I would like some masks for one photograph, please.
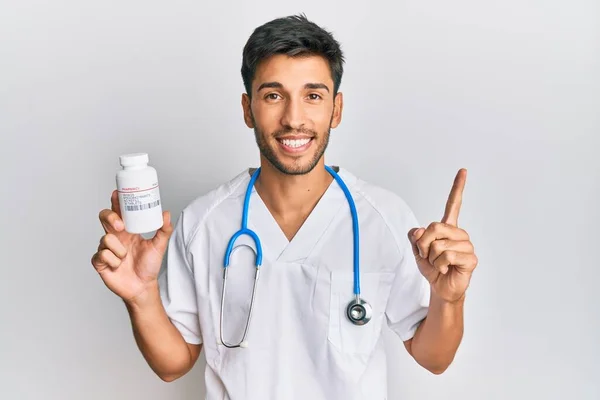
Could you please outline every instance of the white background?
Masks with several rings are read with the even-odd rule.
[[[176,216],[189,201],[259,161],[253,134],[243,123],[240,100],[243,89],[240,73],[242,47],[255,27],[273,18],[301,12],[336,35],[348,59],[341,88],[345,96],[344,122],[333,132],[327,163],[342,165],[364,179],[396,191],[409,203],[423,226],[440,219],[456,172],[463,166],[469,170],[459,225],[469,231],[480,261],[467,296],[465,338],[452,367],[442,376],[433,376],[410,359],[400,341],[389,333],[390,399],[600,399],[600,314],[598,310],[600,167],[600,3],[596,1],[379,1],[341,2],[305,1],[289,7],[285,2],[117,1],[24,1],[0,1],[0,169],[1,173],[0,394],[1,399],[203,399],[203,357],[187,376],[167,385],[151,372],[136,347],[124,306],[104,285],[89,263],[103,232],[96,216],[108,205],[120,153],[145,151],[158,172],[164,206]]]

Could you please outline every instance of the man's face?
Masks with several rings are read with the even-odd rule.
[[[306,174],[322,161],[322,157],[328,145],[330,129],[338,126],[341,119],[342,96],[339,92],[334,101],[333,82],[328,63],[324,58],[316,56],[292,57],[284,55],[276,55],[262,62],[258,67],[252,85],[252,101],[245,93],[242,100],[246,125],[254,129],[256,141],[261,153],[276,169],[285,174]]]

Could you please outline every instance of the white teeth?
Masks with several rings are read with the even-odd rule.
[[[307,139],[291,140],[285,139],[281,142],[285,145],[289,147],[295,148],[303,146],[307,144],[311,139]]]

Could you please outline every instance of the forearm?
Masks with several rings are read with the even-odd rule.
[[[417,362],[424,367],[435,374],[439,374],[445,371],[452,362],[462,339],[464,328],[463,318],[464,314],[464,296],[458,301],[451,303],[446,302],[437,297],[432,291],[430,301],[430,305],[427,317],[418,328],[412,340],[411,347],[411,351],[412,355]]]
[[[161,379],[170,381],[184,374],[192,367],[192,356],[187,344],[178,330],[170,321],[161,302],[158,285],[153,286],[133,302],[125,302],[131,320],[133,333],[138,347],[151,368]]]

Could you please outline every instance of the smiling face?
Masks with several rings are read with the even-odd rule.
[[[262,157],[281,173],[295,175],[305,174],[313,170],[318,165],[323,163],[323,155],[328,145],[330,129],[338,126],[341,120],[342,94],[338,93],[334,98],[334,84],[328,62],[320,56],[289,56],[280,54],[270,57],[259,64],[252,82],[252,99],[245,93],[242,98],[245,121],[248,127],[254,129],[256,141]]]

